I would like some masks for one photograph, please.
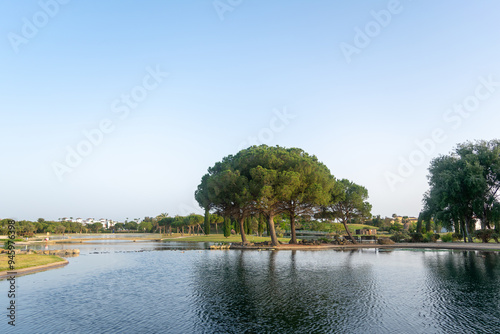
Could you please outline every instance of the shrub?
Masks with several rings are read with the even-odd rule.
[[[409,239],[409,235],[407,231],[398,231],[397,233],[396,231],[390,239],[395,242],[404,242],[408,240]]]
[[[424,242],[436,242],[440,237],[440,235],[439,234],[435,234],[431,231],[426,233],[425,233],[424,237],[423,235]]]
[[[456,233],[456,232],[452,234],[453,240],[454,241],[459,241],[463,239],[463,235],[460,233]]]
[[[500,234],[495,232],[496,233],[494,233],[490,236],[496,241],[494,242],[499,243]]]
[[[411,238],[411,242],[415,242],[415,243],[419,242],[423,242],[424,237],[423,237],[422,233],[418,233],[418,232],[416,233],[412,233],[410,234]]]
[[[481,239],[483,243],[488,243],[494,233],[494,230],[490,230],[484,229],[486,230],[479,230],[475,231],[474,236],[479,239]]]
[[[377,242],[379,243],[377,244],[384,245],[390,245],[395,243],[394,241],[389,238],[379,238]]]
[[[441,240],[444,242],[452,242],[453,240],[453,234],[450,232],[441,236]]]

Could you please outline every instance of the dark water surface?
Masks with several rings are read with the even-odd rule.
[[[66,246],[81,249],[81,256],[69,259],[70,263],[64,268],[18,277],[16,291],[16,328],[7,325],[8,281],[0,281],[0,306],[3,311],[0,320],[0,333],[500,333],[500,254],[484,252],[395,250],[386,252],[378,250],[332,251],[269,251],[203,250],[204,244],[168,243],[125,243],[116,241]]]

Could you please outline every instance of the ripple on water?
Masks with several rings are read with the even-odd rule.
[[[394,251],[389,254],[357,251],[347,252],[324,251],[318,252],[290,251],[268,252],[190,250],[119,253],[124,248],[115,248],[108,254],[82,256],[71,261],[69,265],[59,271],[50,271],[19,278],[19,324],[15,332],[38,333],[278,333],[452,333],[472,332],[493,333],[500,327],[500,265],[499,254],[480,256],[470,252],[422,252]],[[15,333],[4,323],[0,323],[0,332]],[[0,305],[6,305],[8,299],[0,293]],[[7,286],[4,280],[0,285],[4,292]]]

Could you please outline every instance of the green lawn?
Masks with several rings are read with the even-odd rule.
[[[347,224],[348,228],[352,231],[355,232],[355,230],[360,229],[378,229],[378,227],[373,226],[369,225],[359,224]]]
[[[65,260],[58,256],[52,255],[28,254],[16,254],[14,260],[15,262],[14,266],[14,270],[26,268],[43,265],[58,262]],[[8,263],[9,259],[7,254],[0,254],[0,271],[6,271],[10,270]]]

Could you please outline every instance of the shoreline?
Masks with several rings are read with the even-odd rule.
[[[47,270],[54,269],[65,266],[70,262],[64,258],[63,261],[56,262],[48,264],[37,266],[19,269],[4,271],[0,271],[0,279],[3,279],[13,275],[6,273],[16,272],[16,277],[27,274],[45,271]]]
[[[410,248],[425,249],[459,250],[468,251],[500,251],[500,244],[496,243],[486,243],[488,244],[480,243],[397,243],[388,245],[372,244],[329,245],[331,244],[319,245],[295,245],[283,244],[276,246],[253,246],[231,245],[229,249],[248,250],[343,250],[379,248],[388,249],[386,248],[397,249],[406,249]]]

